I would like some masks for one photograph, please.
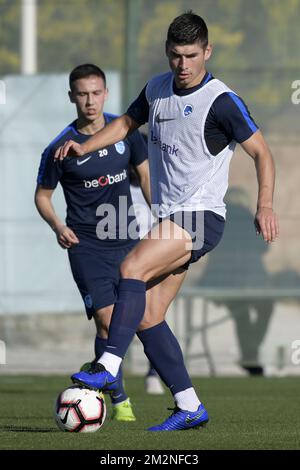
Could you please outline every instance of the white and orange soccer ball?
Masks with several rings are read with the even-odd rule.
[[[55,420],[58,426],[62,431],[75,432],[94,432],[100,429],[105,420],[106,414],[106,407],[104,398],[102,393],[82,387],[78,385],[73,385],[60,393],[56,401],[54,413]]]

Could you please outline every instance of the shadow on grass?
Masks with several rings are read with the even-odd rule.
[[[53,428],[26,426],[20,426],[9,425],[5,426],[1,426],[0,428],[0,432],[26,432],[43,433],[47,433],[51,432],[51,433],[55,432],[59,433],[60,432],[57,428]]]

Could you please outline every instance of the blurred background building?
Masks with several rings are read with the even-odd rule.
[[[268,247],[255,234],[252,221],[256,206],[257,186],[253,161],[238,147],[231,165],[228,199],[228,221],[223,241],[213,253],[191,267],[184,290],[170,310],[169,320],[180,339],[191,372],[195,374],[245,374],[249,373],[300,374],[300,366],[292,363],[293,341],[300,338],[300,238],[300,199],[298,195],[300,176],[299,152],[300,134],[299,104],[300,72],[300,0],[204,0],[200,1],[160,0],[22,0],[0,0],[0,159],[2,182],[0,189],[0,338],[7,347],[7,365],[0,365],[0,373],[38,370],[72,370],[91,356],[94,326],[86,321],[80,297],[72,280],[66,254],[56,243],[55,237],[39,217],[32,201],[41,152],[47,145],[74,117],[74,110],[68,100],[68,72],[78,64],[90,62],[97,64],[107,72],[110,95],[105,111],[116,113],[124,111],[152,75],[166,71],[168,66],[164,50],[167,27],[173,18],[189,8],[206,18],[214,51],[207,68],[237,92],[248,105],[252,115],[264,133],[273,153],[277,170],[275,209],[280,219],[280,239]],[[128,368],[135,372],[143,371],[145,365],[139,342],[134,342],[128,356]],[[60,215],[64,217],[64,203],[61,191],[56,191],[55,203]]]

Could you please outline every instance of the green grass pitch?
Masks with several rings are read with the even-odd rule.
[[[106,398],[108,416],[102,428],[95,433],[85,434],[63,433],[57,429],[53,419],[53,404],[58,393],[70,384],[69,378],[60,376],[1,376],[0,377],[0,449],[21,450],[37,449],[50,450],[56,449],[77,450],[184,450],[219,449],[300,449],[300,393],[300,378],[199,378],[192,380],[210,415],[210,421],[206,428],[184,431],[157,433],[146,432],[147,427],[161,422],[171,412],[166,409],[174,405],[167,390],[164,396],[149,396],[144,393],[142,377],[126,377],[126,387],[133,403],[137,421],[132,423],[119,423],[110,421],[109,416],[112,408]]]

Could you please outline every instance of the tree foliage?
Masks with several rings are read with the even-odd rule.
[[[19,43],[20,42],[19,35],[20,11],[20,2],[4,0],[0,0],[0,74],[13,73],[18,73],[20,66]]]
[[[41,72],[68,71],[80,63],[93,62],[99,64],[106,69],[118,69],[122,67],[124,28],[124,2],[120,0],[111,1],[107,0],[70,0],[62,2],[58,0],[40,0],[39,5],[38,27],[39,35],[39,68]]]

